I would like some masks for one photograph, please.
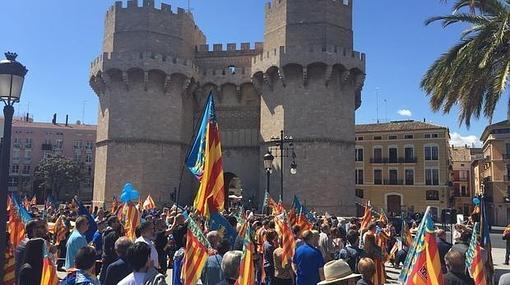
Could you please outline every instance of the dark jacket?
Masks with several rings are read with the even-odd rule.
[[[126,262],[121,258],[118,259],[118,260],[110,264],[107,269],[105,275],[105,277],[102,283],[104,285],[115,285],[132,272],[132,270],[128,263]]]
[[[450,272],[448,272],[448,273],[444,275],[444,285],[473,285],[475,284],[472,278],[465,274]]]
[[[18,274],[18,280],[17,284],[20,285],[38,285],[40,284],[40,280],[36,280],[37,278],[33,272],[33,269],[31,265],[27,263],[26,263],[20,267],[20,270]]]
[[[447,252],[451,249],[452,245],[452,244],[440,238],[437,239],[437,244],[440,257],[442,272],[445,273],[447,272],[444,258]]]

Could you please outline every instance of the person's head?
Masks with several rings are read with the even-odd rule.
[[[442,229],[437,229],[436,232],[436,236],[441,239],[446,240],[446,232]]]
[[[240,251],[229,251],[224,254],[222,261],[221,268],[224,274],[224,278],[227,280],[236,280],[239,276],[239,269],[243,253]]]
[[[140,235],[145,238],[152,239],[154,238],[155,232],[155,227],[153,223],[148,221],[146,221],[140,224]]]
[[[461,273],[465,272],[465,259],[464,254],[456,250],[451,250],[444,256],[446,266],[449,272],[450,271],[456,273]]]
[[[271,230],[266,231],[265,236],[266,234],[266,240],[271,243],[275,241],[277,237],[277,234],[275,230],[269,229]]]
[[[133,245],[133,243],[129,238],[125,237],[121,237],[119,238],[118,238],[114,245],[115,247],[115,251],[120,258],[126,257],[127,253],[129,247]]]
[[[96,252],[94,248],[90,246],[86,246],[78,250],[75,257],[75,268],[82,270],[87,271],[93,274],[95,271],[96,256]]]
[[[25,230],[29,239],[36,238],[42,238],[46,236],[47,230],[46,223],[43,221],[38,219],[34,219],[30,221],[29,221],[25,227]]]
[[[328,223],[323,223],[321,226],[321,232],[322,232],[328,235],[330,234],[330,227]]]
[[[371,234],[367,234],[365,237],[364,244],[365,250],[368,252],[372,252],[377,245],[376,246],[376,242],[375,235]]]
[[[301,238],[301,230],[300,226],[296,225],[295,224],[292,228],[292,230],[293,234],[296,239]]]
[[[367,227],[369,231],[375,232],[376,230],[376,224],[375,222],[371,222],[367,225],[369,226]]]
[[[359,236],[358,232],[354,230],[350,230],[347,234],[346,238],[350,245],[355,246],[357,246],[359,242]]]
[[[102,220],[104,221],[99,221],[97,224],[97,229],[99,232],[103,232],[105,230],[106,226],[106,221]]]
[[[217,249],[219,245],[220,241],[220,237],[217,231],[211,231],[207,233],[206,237],[210,244],[213,249]]]
[[[218,254],[222,256],[227,252],[230,250],[231,246],[230,241],[227,239],[225,238],[221,240],[221,243],[220,241],[217,251],[218,249]]]
[[[366,257],[365,258],[361,258],[359,262],[358,263],[358,270],[360,274],[362,274],[363,279],[367,280],[371,280],[376,270],[375,262],[371,259]]]
[[[76,219],[75,226],[76,230],[82,234],[86,232],[87,231],[89,227],[89,223],[88,218],[87,216],[80,216]]]
[[[148,244],[144,242],[136,242],[128,248],[127,253],[127,260],[129,264],[134,272],[145,272],[149,267],[151,262],[150,259],[150,254],[151,250]]]
[[[303,237],[303,241],[308,244],[313,246],[317,246],[318,242],[318,233],[315,231],[306,230],[303,234],[302,237]]]
[[[120,227],[120,223],[118,217],[114,216],[110,216],[107,221],[109,227],[110,227],[115,230],[118,230]]]

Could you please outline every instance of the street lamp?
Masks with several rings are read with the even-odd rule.
[[[292,161],[290,165],[290,173],[294,176],[297,172],[297,165],[295,160],[296,156],[293,143],[294,141],[293,137],[284,135],[284,131],[282,129],[280,132],[280,137],[271,137],[271,139],[268,143],[270,148],[275,147],[277,151],[279,148],[279,155],[276,150],[276,156],[280,158],[280,198],[283,202],[283,188],[284,180],[283,182],[284,174],[284,157],[292,156]]]
[[[267,176],[266,183],[267,183],[266,190],[269,195],[270,189],[270,175],[272,172],[272,165],[274,158],[274,157],[269,150],[268,151],[264,156],[263,161],[264,159],[264,167],[266,171],[266,178]]]
[[[0,254],[0,276],[4,276],[4,270],[6,246],[6,235],[7,213],[6,214],[9,173],[10,152],[11,144],[11,134],[12,122],[14,111],[13,104],[19,102],[24,81],[24,77],[28,71],[25,66],[16,61],[17,53],[6,52],[5,55],[6,59],[0,61],[0,99],[5,105],[3,110],[4,116],[4,131],[3,142],[1,151],[0,166]]]

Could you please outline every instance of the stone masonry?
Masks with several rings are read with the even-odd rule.
[[[144,0],[141,6],[135,1],[128,1],[126,7],[119,0],[106,13],[103,53],[91,63],[90,84],[99,98],[99,102],[94,194],[94,203],[109,202],[113,195],[118,195],[126,182],[132,182],[144,197],[149,193],[158,201],[169,201],[174,188],[181,188],[181,202],[191,203],[198,185],[182,165],[192,140],[192,135],[209,91],[214,92],[223,149],[224,172],[241,179],[244,198],[261,202],[265,188],[265,172],[262,161],[270,139],[279,135],[281,130],[294,137],[298,175],[290,175],[289,158],[284,163],[284,203],[290,204],[295,193],[310,207],[338,214],[353,215],[355,211],[354,160],[354,113],[361,103],[361,91],[365,76],[365,55],[353,50],[352,13],[352,0],[272,0],[266,7],[264,43],[226,44],[226,50],[222,44],[207,45],[205,37],[189,12],[179,8],[174,12],[166,3],[156,8],[153,0]],[[275,159],[271,179],[272,196],[276,199],[278,195],[280,170],[279,159]]]

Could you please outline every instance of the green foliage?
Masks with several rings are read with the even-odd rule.
[[[459,43],[438,58],[427,71],[422,80],[421,86],[430,98],[430,104],[433,110],[448,113],[455,104],[459,107],[458,119],[460,124],[464,124],[469,127],[472,117],[480,118],[481,114],[491,120],[497,103],[507,87],[510,74],[510,0],[458,0],[453,6],[453,13],[449,15],[433,17],[426,21],[426,25],[436,22],[441,22],[444,28],[454,24],[468,24],[469,28],[461,34]]]
[[[68,191],[72,196],[77,192],[84,177],[84,175],[81,164],[75,161],[59,155],[56,155],[43,159],[35,169],[34,174],[35,178],[40,182],[39,187],[47,193],[50,193],[60,198],[63,191]]]

